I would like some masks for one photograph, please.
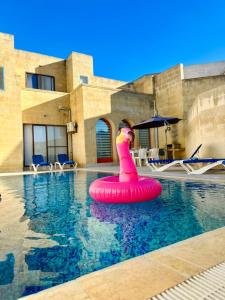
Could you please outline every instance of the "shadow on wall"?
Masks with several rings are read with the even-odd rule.
[[[121,91],[110,96],[113,102],[112,108],[112,112],[118,113],[118,111],[124,112],[124,115],[133,115],[132,118],[133,120],[135,117],[135,124],[151,118],[154,114],[154,96],[150,94],[139,94],[139,100],[134,108],[134,101],[137,101],[137,94],[133,93],[129,93],[129,99],[127,96],[127,91]],[[183,125],[183,120],[177,124],[171,125],[170,129],[167,133],[167,139],[168,137],[167,143],[169,144],[173,143],[174,144],[182,143],[179,140],[179,127]],[[165,127],[161,127],[158,129],[159,137],[159,143],[163,149],[165,145]],[[121,108],[121,99],[124,98],[127,100],[127,105]],[[146,103],[146,99],[148,99],[148,103]],[[168,117],[172,117],[169,114]]]
[[[188,153],[190,153],[193,146],[197,142],[203,145],[202,157],[223,158],[225,157],[225,134],[224,136],[225,128],[225,85],[219,87],[203,93],[199,95],[192,105],[187,116],[187,124],[186,128],[187,136],[187,143]]]
[[[65,125],[69,121],[67,112],[59,112],[58,108],[61,104],[61,106],[68,106],[69,103],[67,97],[69,96],[64,96],[59,98],[48,101],[42,104],[36,105],[30,108],[26,109],[22,111],[22,124],[39,124],[60,125]],[[1,151],[0,166],[0,172],[4,172],[23,171],[23,161],[24,157],[23,150],[23,127],[21,123],[20,142],[14,147],[10,147],[11,151],[7,152],[5,151]]]
[[[34,106],[29,108],[22,111],[22,119],[23,123],[36,124],[62,125],[67,125],[65,124],[69,121],[67,112],[59,111],[59,107],[61,106],[65,107],[69,107],[69,100],[67,95],[48,101],[41,104],[35,105]]]
[[[104,119],[109,122],[111,129],[111,136],[113,159],[113,163],[118,161],[115,142],[116,138],[117,130],[122,120],[125,120],[130,123],[131,126],[137,123],[149,118],[152,114],[152,110],[153,104],[151,95],[143,94],[137,94],[132,92],[122,91],[114,92],[109,95],[109,91],[106,92],[104,91],[105,94],[99,93],[99,97],[93,96],[94,99],[91,107],[86,108],[84,107],[86,119],[84,120],[85,124],[85,133],[86,137],[85,142],[87,164],[97,163],[96,134],[96,124],[99,119]],[[136,149],[139,145],[138,130],[135,132],[136,136],[134,146]],[[104,110],[103,101],[105,101],[105,108]],[[91,98],[88,100],[91,102]]]
[[[66,73],[66,63],[65,59],[60,61],[49,64],[43,65],[36,68],[35,71],[37,74],[54,76],[55,78],[55,84],[56,82],[55,90],[61,92],[67,92]]]

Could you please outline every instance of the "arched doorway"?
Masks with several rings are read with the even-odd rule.
[[[96,124],[96,138],[97,158],[97,163],[110,162],[114,161],[113,160],[112,155],[112,132],[110,123],[106,120],[104,119],[99,119]]]

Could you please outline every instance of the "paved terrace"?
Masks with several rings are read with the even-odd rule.
[[[152,172],[149,167],[143,166],[145,167],[137,167],[139,175],[150,176],[156,178],[167,178],[181,180],[189,180],[210,182],[225,183],[225,168],[215,170],[211,170],[204,174],[200,175],[189,175],[180,167],[175,167],[171,168],[167,171],[161,172]],[[95,164],[97,165],[90,166],[86,168],[66,169],[63,172],[76,170],[83,171],[103,172],[106,173],[119,173],[119,165]],[[0,177],[3,176],[38,174],[32,171],[25,171],[23,172],[0,173]],[[49,170],[45,171],[38,171],[38,173],[48,173]],[[61,172],[61,170],[53,170],[53,172]]]
[[[146,300],[153,296],[158,294],[211,267],[225,261],[225,227],[223,227],[174,244],[132,259],[117,264],[99,271],[88,274],[70,282],[54,287],[33,295],[23,298],[33,300],[45,299],[64,300],[64,299],[77,300]],[[225,183],[225,172],[217,170],[203,175],[188,175],[178,167],[170,171],[161,173],[152,172],[146,167],[138,168],[139,174],[146,175],[150,175],[154,177],[173,178],[181,180],[201,180],[212,182]],[[82,170],[117,173],[120,167],[116,166],[105,166],[93,166]],[[13,173],[9,174],[0,174],[0,176],[7,176],[20,174],[22,173]],[[21,174],[31,174],[34,172],[25,172]]]
[[[175,167],[171,168],[167,171],[161,172],[152,172],[149,167],[143,166],[145,167],[137,167],[139,175],[143,175],[150,176],[156,178],[166,178],[184,180],[210,181],[211,182],[212,181],[220,183],[225,183],[225,168],[216,170],[211,170],[201,175],[189,175],[180,167]],[[99,166],[97,165],[89,167],[85,170],[90,171],[94,171],[115,173],[119,173],[119,166],[111,165],[107,165],[106,164]]]

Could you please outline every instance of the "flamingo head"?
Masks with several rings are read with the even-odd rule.
[[[133,130],[130,128],[121,128],[118,133],[117,139],[117,143],[121,143],[125,141],[127,141],[129,143],[133,143],[135,138],[135,136]]]

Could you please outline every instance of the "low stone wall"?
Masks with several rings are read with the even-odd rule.
[[[190,155],[199,144],[203,144],[201,149],[200,156],[203,157],[214,157],[225,158],[225,85],[221,86],[206,92],[202,93],[197,97],[187,115],[186,146],[187,155]]]

